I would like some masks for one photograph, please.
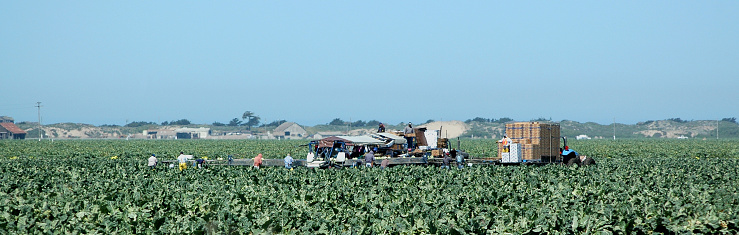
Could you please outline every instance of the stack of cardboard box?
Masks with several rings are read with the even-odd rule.
[[[506,124],[506,135],[515,143],[521,143],[521,153],[523,160],[539,160],[543,159],[552,160],[557,160],[559,156],[560,126],[557,124],[548,124],[536,122],[517,122]],[[499,157],[501,153],[502,145],[499,143]]]

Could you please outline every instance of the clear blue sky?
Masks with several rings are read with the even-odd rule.
[[[376,120],[392,123],[434,120],[464,120],[476,117],[528,120],[541,117],[562,120],[630,123],[671,118],[712,120],[739,115],[739,1],[176,1],[2,1],[0,7],[0,113],[20,121],[37,121],[36,101],[42,102],[43,123],[125,124],[126,120],[161,122],[186,118],[194,123],[226,122],[250,109],[267,122],[282,119],[308,125],[328,123],[335,118],[346,120]]]

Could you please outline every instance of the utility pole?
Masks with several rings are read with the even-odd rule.
[[[37,102],[37,104],[38,105],[34,106],[38,108],[38,114],[39,132],[39,141],[41,141],[43,137],[43,133],[42,129],[40,109],[42,106],[41,107],[41,102]]]
[[[616,133],[615,135],[616,131],[616,127],[615,118],[614,116],[613,127],[613,139],[616,140]]]

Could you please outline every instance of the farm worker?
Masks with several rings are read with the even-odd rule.
[[[179,164],[179,168],[181,172],[182,171],[187,168],[187,159],[188,159],[186,155],[185,156],[183,152],[180,152],[180,154],[177,159]]]
[[[259,169],[259,168],[262,164],[262,155],[261,153],[257,155],[254,159],[254,165],[253,165],[255,168]]]
[[[510,147],[511,139],[504,135],[502,139],[497,142],[502,143],[503,147],[502,153],[503,152],[508,152],[510,151]]]
[[[389,163],[389,158],[386,157],[386,158],[381,161],[381,169],[384,169],[388,167]]]
[[[383,123],[379,123],[378,132],[385,132],[386,129],[384,124]]]
[[[196,160],[197,166],[198,170],[199,169],[203,168],[204,159],[203,158],[199,158]]]
[[[154,169],[156,167],[157,161],[157,157],[156,159],[155,154],[152,154],[148,159],[148,165],[150,169]]]
[[[458,167],[458,169],[463,169],[464,165],[464,156],[460,154],[456,154],[456,160]]]
[[[374,160],[375,160],[374,156],[374,152],[372,151],[371,151],[366,154],[365,155],[365,163],[366,167],[372,167],[373,165]]]
[[[385,154],[385,156],[390,157],[388,158],[392,158],[394,155],[394,154],[393,150],[389,149],[388,149]]]
[[[451,158],[452,158],[456,159],[457,155],[457,151],[454,147],[450,152]]]
[[[442,169],[450,169],[450,163],[452,158],[450,157],[449,153],[445,153],[444,155]]]
[[[414,130],[410,121],[407,126],[404,129],[404,136],[407,141],[408,147],[411,151],[414,147],[413,140],[414,140],[413,136],[414,132]]]
[[[286,157],[284,158],[285,168],[290,169],[292,169],[292,165],[294,160],[289,153],[288,153]]]
[[[233,156],[232,155],[228,155],[228,165],[232,165],[233,163]]]

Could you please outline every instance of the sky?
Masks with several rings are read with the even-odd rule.
[[[37,102],[41,102],[42,123],[124,124],[135,121],[160,122],[187,119],[196,124],[226,123],[248,111],[254,112],[264,123],[282,119],[305,125],[325,124],[337,117],[345,121],[374,120],[390,123],[509,117],[522,122],[538,118],[609,124],[680,118],[684,120],[712,120],[739,116],[739,8],[739,1],[48,1],[2,1],[0,9],[0,110],[0,115],[13,117],[17,122],[38,120]]]

